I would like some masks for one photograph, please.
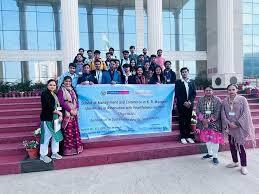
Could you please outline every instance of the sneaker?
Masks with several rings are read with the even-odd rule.
[[[46,155],[47,156],[40,156],[40,160],[41,160],[45,163],[49,163],[53,160],[51,158]]]
[[[234,168],[239,166],[239,164],[237,163],[231,163],[225,166],[228,168]]]
[[[206,154],[206,155],[201,158],[203,159],[208,159],[212,157],[212,155]]]
[[[241,167],[241,172],[243,175],[247,175],[248,173],[248,171],[246,167]]]
[[[187,138],[187,141],[192,144],[194,144],[195,143],[193,139],[191,138]]]
[[[181,141],[182,144],[187,144],[187,143],[186,139],[182,138]]]
[[[57,153],[53,154],[51,156],[52,159],[62,159],[62,156]]]
[[[214,165],[218,165],[219,163],[219,162],[217,158],[213,158],[213,160],[212,160]]]

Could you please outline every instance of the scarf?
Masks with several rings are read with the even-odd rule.
[[[211,97],[206,97],[204,98],[203,111],[204,118],[207,119],[211,117],[212,114],[213,116],[214,107],[214,103],[213,96]],[[210,113],[206,112],[209,111],[210,111]]]
[[[143,76],[140,77],[136,75],[135,77],[136,81],[136,84],[146,84],[147,81],[146,80],[145,76],[141,75]]]
[[[63,97],[65,102],[72,110],[76,109],[77,105],[77,99],[74,89],[71,87],[66,87],[63,83],[61,87],[63,93]],[[66,128],[67,125],[70,119],[74,117],[75,116],[72,116],[69,112],[65,110],[64,112],[64,114],[65,112],[63,121],[62,126],[63,129]]]
[[[222,125],[223,129],[228,129],[228,125],[231,121],[229,116],[229,112],[235,112],[236,123],[237,122],[239,126],[239,129],[236,129],[232,130],[233,132],[229,131],[231,137],[233,142],[234,142],[239,149],[239,145],[244,145],[245,141],[247,140],[251,140],[254,148],[256,146],[255,133],[255,129],[253,124],[250,110],[249,105],[245,97],[238,95],[232,100],[231,100],[229,96],[224,99],[223,103],[222,112],[221,117],[222,115]],[[236,107],[240,109],[240,111],[235,111]],[[226,130],[227,134],[228,136],[228,132]],[[234,135],[237,134],[239,135]]]

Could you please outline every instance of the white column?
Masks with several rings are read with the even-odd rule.
[[[218,73],[221,74],[230,73],[234,73],[234,0],[217,0],[217,14],[218,22],[217,20],[218,32]]]
[[[158,49],[162,49],[163,43],[163,34],[162,7],[162,0],[147,0],[148,21],[148,49],[150,54],[156,54],[156,52]]]
[[[74,58],[78,51],[79,47],[79,28],[78,7],[78,0],[61,0],[61,4],[62,24],[62,48],[64,57],[63,58],[63,72],[68,70],[68,64],[73,61]]]
[[[237,16],[237,10],[235,7],[237,0],[217,0],[216,7],[217,5],[217,42],[216,40],[217,46],[217,55],[215,55],[217,60],[216,66],[211,69],[208,69],[208,72],[212,73],[212,86],[215,88],[226,88],[228,84],[233,83],[238,83],[242,82],[242,68],[237,67],[243,63],[240,60],[237,64],[237,59],[242,60],[240,56],[238,57],[236,56],[241,54],[240,50],[242,50],[242,45],[239,39],[241,37],[240,33],[242,32],[242,25],[237,22],[241,15],[242,19],[241,11]],[[209,31],[208,29],[208,34],[213,34]],[[207,56],[212,56],[211,54]],[[208,40],[210,39],[208,36]]]
[[[135,0],[135,4],[136,20],[136,47],[137,53],[142,53],[142,51],[144,47],[144,15],[143,0]]]

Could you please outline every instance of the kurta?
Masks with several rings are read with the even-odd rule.
[[[201,97],[198,101],[197,110],[196,108],[197,120],[197,128],[199,132],[200,136],[200,140],[204,142],[220,143],[223,144],[224,142],[224,138],[222,133],[221,124],[220,114],[221,112],[221,101],[218,97],[214,96],[213,96],[209,98],[207,97]],[[204,126],[203,122],[205,118],[208,122],[208,126]]]

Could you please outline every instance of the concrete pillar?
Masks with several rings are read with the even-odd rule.
[[[78,0],[61,0],[61,4],[62,24],[62,48],[64,57],[63,62],[63,72],[68,70],[68,63],[72,62],[78,51],[79,47],[79,28],[78,7]]]
[[[119,11],[118,19],[118,23],[119,39],[119,47],[120,51],[122,51],[125,49],[124,46],[125,45],[124,42],[124,10],[123,8],[119,8],[118,13]],[[119,53],[121,57],[122,59],[122,54],[121,52]]]
[[[156,53],[157,50],[163,48],[163,30],[162,11],[162,0],[149,0],[147,1],[148,21],[148,47],[149,53]]]
[[[218,30],[218,72],[219,74],[230,73],[234,73],[234,0],[217,0],[217,15],[218,20],[217,24]]]
[[[212,81],[213,87],[218,88],[225,88],[228,84],[233,83],[237,83],[242,81],[243,75],[242,68],[239,67],[242,66],[242,60],[240,56],[242,56],[242,45],[240,40],[242,36],[242,22],[238,21],[238,19],[242,18],[241,5],[240,0],[236,1],[232,0],[207,0],[207,30],[208,70],[208,75],[212,77]],[[239,7],[237,10],[237,2]]]
[[[22,1],[21,3],[18,3],[19,11],[19,17],[20,35],[20,49],[23,50],[28,50],[28,42],[27,38],[26,23],[26,18],[25,5]],[[21,81],[24,82],[29,80],[29,65],[28,61],[21,61]]]
[[[53,6],[54,20],[55,35],[56,39],[56,50],[61,50],[61,43],[60,26],[60,13],[59,15],[60,4],[58,3],[53,3],[52,8]],[[61,75],[63,71],[62,62],[63,61],[57,61],[57,70],[56,74],[57,77]]]
[[[136,49],[137,53],[142,53],[142,51],[144,47],[144,5],[143,0],[135,0],[135,4],[136,20]]]
[[[87,16],[88,28],[88,41],[89,49],[93,50],[94,48],[94,34],[93,19],[93,9],[92,7],[88,7],[86,8],[87,12]]]
[[[195,21],[195,28],[196,46],[196,51],[205,51],[207,50],[206,37],[207,39],[206,28],[206,23],[201,21],[197,19]],[[207,66],[206,62],[202,61],[196,61],[196,76],[200,78],[201,79],[207,79]],[[195,1],[195,18],[201,18],[206,17],[206,3],[205,3],[202,1]]]
[[[3,61],[0,61],[0,82],[3,82],[4,80],[4,68]]]

